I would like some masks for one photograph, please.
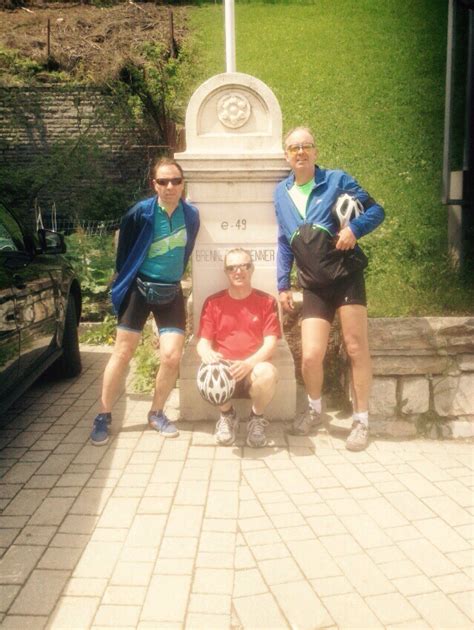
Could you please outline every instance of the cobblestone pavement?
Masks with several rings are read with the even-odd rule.
[[[236,447],[215,447],[210,423],[181,424],[180,438],[166,441],[145,425],[150,397],[125,395],[114,410],[113,439],[103,448],[89,445],[88,436],[97,405],[101,376],[109,350],[85,346],[83,376],[73,381],[35,386],[19,402],[0,427],[2,477],[0,481],[0,595],[2,628],[59,628],[471,628],[473,623],[473,445],[446,441],[373,441],[364,453],[350,453],[344,449],[344,435],[323,433],[311,438],[287,438],[280,422],[269,427],[273,445],[257,450],[244,447],[244,424]]]

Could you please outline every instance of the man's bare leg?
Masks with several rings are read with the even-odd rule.
[[[254,448],[264,447],[267,443],[267,439],[265,433],[265,426],[267,426],[268,422],[263,415],[265,409],[273,397],[275,392],[278,376],[276,368],[270,362],[263,362],[256,365],[253,369],[250,375],[251,385],[249,392],[252,402],[252,408],[247,427],[247,445]]]
[[[94,420],[90,438],[93,445],[98,446],[102,446],[108,442],[110,429],[109,428],[112,418],[111,412],[114,404],[122,392],[126,372],[140,339],[141,333],[127,330],[121,328],[117,328],[116,340],[112,354],[105,369],[103,377],[101,400],[101,410]]]
[[[307,393],[311,399],[319,399],[321,395],[323,380],[324,376],[323,371],[323,363],[328,343],[331,325],[328,321],[318,318],[307,318],[302,321],[301,327],[302,347],[302,373]]]
[[[366,448],[368,441],[368,406],[370,390],[372,379],[372,371],[368,340],[368,331],[367,310],[365,306],[359,305],[347,305],[338,309],[345,346],[351,363],[351,367],[353,398],[353,421],[351,431],[346,442],[346,449],[353,451],[360,451]]]
[[[157,431],[164,437],[173,438],[178,436],[179,432],[176,426],[163,412],[164,406],[171,391],[175,385],[179,370],[180,361],[184,344],[184,334],[172,332],[166,332],[160,336],[160,366],[156,378],[154,395],[151,409],[148,415],[148,420],[150,427]]]
[[[339,308],[339,315],[345,347],[350,360],[354,401],[353,405],[355,413],[367,412],[370,390],[372,379],[372,369],[368,338],[368,327],[367,308],[361,305],[348,305]]]
[[[117,328],[116,339],[113,351],[105,369],[103,379],[101,401],[101,413],[106,413],[111,412],[113,406],[119,397],[122,390],[126,372],[137,347],[141,337],[141,333],[119,328]]]
[[[168,332],[160,335],[160,366],[156,378],[154,395],[152,405],[152,410],[162,411],[171,391],[175,385],[179,371],[179,367],[185,340],[184,334],[172,332]]]
[[[331,323],[321,318],[307,318],[302,320],[302,372],[309,403],[307,409],[296,417],[289,431],[292,435],[307,435],[322,423],[321,414],[321,395],[324,376],[323,363],[328,343]]]
[[[263,414],[265,409],[272,399],[275,393],[278,376],[277,370],[274,365],[268,362],[257,363],[250,374],[251,386],[249,392],[252,401],[253,411],[258,415]]]

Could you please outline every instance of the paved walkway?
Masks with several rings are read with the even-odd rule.
[[[473,623],[473,451],[470,443],[425,441],[373,441],[364,453],[350,453],[344,449],[344,435],[323,433],[311,438],[287,438],[279,422],[271,427],[272,446],[257,451],[243,446],[243,434],[236,448],[215,447],[210,423],[182,424],[180,438],[165,441],[144,424],[150,399],[133,395],[122,398],[114,413],[114,437],[105,448],[92,447],[87,440],[96,407],[107,349],[84,347],[84,373],[78,380],[33,387],[1,425],[0,534],[0,617],[4,628],[274,628],[471,628]]]

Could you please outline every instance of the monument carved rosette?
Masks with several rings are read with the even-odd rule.
[[[242,94],[231,92],[221,97],[217,104],[217,115],[220,121],[224,126],[235,129],[244,125],[249,119],[251,111],[251,106],[247,98]]]

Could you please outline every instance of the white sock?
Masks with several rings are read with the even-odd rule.
[[[366,426],[368,426],[368,411],[364,411],[366,412],[354,412],[353,415],[353,421],[357,421]]]
[[[313,411],[314,410],[317,413],[321,413],[322,407],[322,403],[321,398],[315,399],[310,398],[308,394],[308,399],[309,405]]]

